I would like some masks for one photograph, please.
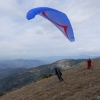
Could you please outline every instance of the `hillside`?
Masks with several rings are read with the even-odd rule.
[[[12,91],[3,96],[0,100],[100,100],[100,59],[94,59],[92,63],[92,67],[91,69],[87,69],[86,67],[86,63],[83,63],[76,67],[73,67],[68,70],[64,71],[62,76],[64,80],[63,82],[59,82],[56,76],[55,75],[49,78],[41,80],[41,81],[34,82],[28,85],[18,89]]]
[[[17,73],[22,72],[26,70],[26,68],[0,68],[0,79],[1,79],[10,75]]]
[[[5,92],[11,91],[12,89],[21,87],[30,83],[34,81],[36,81],[40,79],[44,74],[54,74],[54,67],[57,66],[63,70],[69,69],[70,68],[78,64],[81,64],[79,63],[86,61],[83,59],[74,60],[72,59],[66,59],[62,60],[55,62],[51,64],[43,65],[36,67],[31,68],[22,72],[15,74],[13,74],[9,76],[2,79],[0,79],[0,93]]]
[[[13,74],[16,73],[21,72],[29,68],[35,67],[38,66],[43,65],[46,63],[44,62],[39,60],[25,59],[27,60],[23,59],[16,59],[12,60],[0,60],[0,79]]]

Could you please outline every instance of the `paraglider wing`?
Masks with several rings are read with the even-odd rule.
[[[37,8],[31,9],[27,14],[27,16],[26,16],[28,20],[32,19],[33,18],[37,15],[40,15],[47,19],[55,25],[68,39],[68,40],[72,42],[75,41],[73,30],[69,20],[67,16],[66,17],[66,13],[65,15],[64,13],[54,9],[46,7],[39,7]]]

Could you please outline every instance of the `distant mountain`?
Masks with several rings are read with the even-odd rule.
[[[73,66],[74,64],[78,64],[77,65],[76,67],[69,68],[71,69],[65,71],[62,73],[62,77],[64,80],[63,82],[59,82],[59,81],[55,75],[49,78],[39,81],[30,83],[29,85],[25,86],[21,87],[23,88],[16,89],[12,91],[11,91],[0,98],[0,100],[100,100],[100,58],[96,58],[98,59],[92,59],[92,65],[91,69],[87,69],[86,66],[87,66],[86,62],[81,62],[79,65],[78,62],[80,61],[76,60],[76,63],[73,59],[74,63],[69,63]],[[60,63],[62,66],[64,61],[65,64],[65,60],[62,61],[58,62],[60,61],[53,63]],[[7,85],[10,87],[9,80]],[[29,71],[35,71],[31,69],[30,69]],[[39,67],[38,70],[37,68],[38,72],[39,72]],[[53,64],[50,65],[54,66]],[[67,59],[66,61],[68,62]],[[26,75],[25,77],[27,77]],[[16,85],[16,82],[15,83]]]
[[[37,60],[30,60],[20,59],[16,59],[14,60],[0,60],[0,79],[13,74],[16,73],[21,72],[29,68],[34,67],[45,64],[43,61]]]
[[[0,68],[0,79],[8,76],[13,74],[21,72],[26,70],[26,68]]]
[[[30,60],[20,59],[17,59],[13,60],[0,60],[0,68],[29,68],[34,67],[45,64],[43,61],[37,60]]]
[[[71,67],[75,66],[76,64],[76,66],[81,63],[87,60],[83,59],[76,59],[78,60],[70,59],[65,59],[63,60],[62,60],[55,62],[51,64],[42,65],[37,67],[34,67],[24,71],[25,72],[21,72],[16,74],[11,75],[0,80],[0,92],[6,92],[12,90],[14,88],[22,87],[23,86],[30,83],[31,82],[39,80],[44,74],[54,74],[54,67],[57,66],[62,70],[66,70],[70,68]]]
[[[93,59],[93,58],[97,58],[98,56],[84,55],[66,55],[64,56],[54,56],[44,57],[38,58],[39,60],[46,61],[50,63],[52,63],[59,60],[64,59],[88,59],[89,57]]]

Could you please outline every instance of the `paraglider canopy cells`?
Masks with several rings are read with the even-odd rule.
[[[75,41],[73,30],[69,20],[67,16],[66,17],[66,13],[65,15],[64,13],[54,9],[46,7],[39,7],[37,8],[36,8],[29,10],[26,16],[26,17],[28,20],[33,19],[36,15],[40,15],[54,24],[65,36],[65,38],[66,36],[68,40],[72,42]]]

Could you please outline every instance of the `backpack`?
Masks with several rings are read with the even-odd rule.
[[[62,75],[62,74],[60,70],[58,68],[58,72],[61,77]]]

